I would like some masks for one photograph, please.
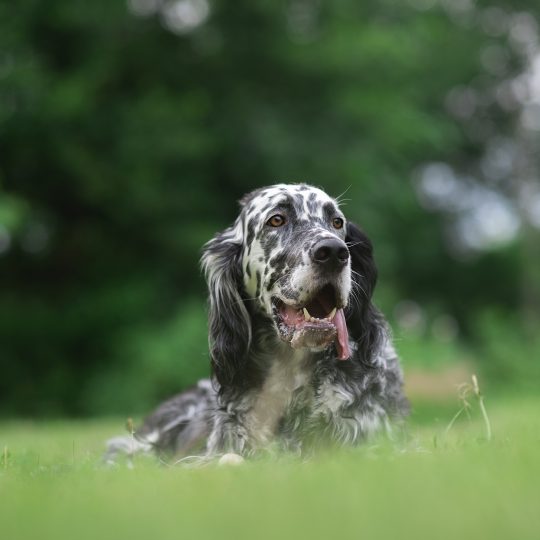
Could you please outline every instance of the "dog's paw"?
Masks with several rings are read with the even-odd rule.
[[[239,465],[243,463],[245,461],[243,457],[237,454],[233,453],[226,453],[219,459],[218,463],[220,466],[225,465]]]

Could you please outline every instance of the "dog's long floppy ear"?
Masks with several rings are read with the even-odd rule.
[[[372,296],[376,285],[378,272],[373,257],[373,246],[366,234],[356,224],[348,222],[347,226],[346,241],[350,253],[353,287],[353,291],[347,312],[347,323],[349,334],[357,344],[357,352],[353,355],[365,364],[370,364],[381,337],[381,330],[384,322],[380,313],[372,302]]]
[[[245,365],[251,342],[251,319],[244,303],[243,294],[241,258],[242,250],[242,225],[239,219],[233,226],[218,234],[204,246],[201,262],[207,281],[209,293],[209,341],[212,369],[222,389],[231,386],[241,386],[242,372]]]

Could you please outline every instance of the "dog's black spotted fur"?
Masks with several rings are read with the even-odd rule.
[[[110,441],[107,459],[111,461],[118,452],[148,451],[169,452],[179,455],[198,454],[210,457],[232,452],[245,456],[273,447],[305,452],[323,441],[332,441],[339,444],[357,444],[381,429],[389,430],[392,420],[400,419],[408,413],[408,403],[402,392],[402,375],[384,318],[371,302],[377,276],[370,240],[355,224],[346,222],[337,202],[319,189],[306,185],[280,184],[252,192],[242,199],[239,217],[232,226],[217,235],[204,246],[202,264],[209,287],[209,337],[212,377],[161,405],[146,420],[133,439],[119,438]],[[338,341],[323,339],[287,324],[283,310],[306,306],[325,287],[330,287],[337,307],[343,307],[348,331],[350,355],[349,359],[338,359]],[[320,264],[313,252],[321,245],[342,248],[338,270]],[[286,224],[276,227],[269,225],[270,217],[280,215]],[[319,339],[316,346],[302,346],[312,338]],[[336,335],[332,325],[328,336]]]

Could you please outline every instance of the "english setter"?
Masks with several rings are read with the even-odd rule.
[[[347,221],[337,202],[320,189],[303,184],[278,184],[251,192],[241,200],[241,211],[233,225],[217,235],[203,247],[202,264],[209,288],[209,337],[212,377],[160,405],[144,422],[133,438],[119,438],[111,440],[107,459],[112,460],[118,452],[149,451],[168,452],[180,455],[199,453],[209,458],[231,453],[246,457],[271,447],[305,453],[322,443],[357,444],[382,428],[389,429],[391,419],[401,419],[408,413],[408,403],[402,391],[402,374],[385,319],[371,302],[377,276],[370,239],[354,224]]]

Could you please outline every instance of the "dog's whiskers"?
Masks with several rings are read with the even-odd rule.
[[[339,205],[340,204],[345,200],[349,200],[350,202],[350,199],[343,199],[343,196],[351,189],[352,185],[351,183],[341,194],[336,197],[335,198],[335,199]]]

